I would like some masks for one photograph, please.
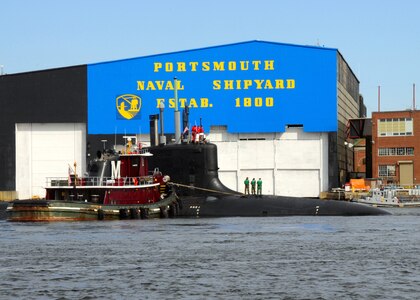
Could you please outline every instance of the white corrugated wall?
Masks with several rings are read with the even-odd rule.
[[[218,146],[218,156],[219,176],[222,182],[229,188],[243,192],[244,186],[243,182],[246,177],[253,178],[261,178],[263,182],[263,194],[291,196],[314,197],[319,197],[320,192],[328,190],[328,133],[309,133],[303,132],[302,128],[288,128],[285,133],[265,134],[258,134],[258,138],[252,137],[246,140],[246,135],[227,135],[223,133],[211,131],[208,137],[210,141]]]
[[[82,123],[20,123],[16,125],[16,188],[18,199],[26,199],[34,197],[45,198],[45,193],[46,177],[67,177],[69,164],[73,169],[75,161],[77,165],[76,170],[79,176],[86,170],[86,125]]]

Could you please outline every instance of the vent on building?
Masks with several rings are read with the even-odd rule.
[[[247,141],[260,140],[267,140],[264,138],[240,138],[239,140],[243,141]]]

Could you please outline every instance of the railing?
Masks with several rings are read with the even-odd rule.
[[[69,177],[46,177],[46,187],[75,186],[73,185],[80,186],[123,186],[142,185],[153,184],[153,176],[131,177],[126,177],[118,178],[114,179],[110,177],[92,177],[74,178],[74,176]]]
[[[412,186],[408,187],[392,185],[386,185],[381,187],[381,190],[388,191],[395,193],[395,195],[410,195],[419,196],[420,194],[420,186]]]
[[[135,148],[128,150],[127,152],[125,148],[121,153],[123,155],[127,155],[144,154],[148,154],[152,155],[149,151],[149,150],[150,149],[146,148],[141,149]]]
[[[394,198],[401,202],[402,203],[419,202],[420,200],[420,190],[418,187],[414,188],[404,188],[396,186],[387,186],[383,188],[375,188],[370,191],[370,195],[373,197],[382,197],[389,200]]]

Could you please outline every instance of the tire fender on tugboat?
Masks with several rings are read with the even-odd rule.
[[[160,207],[160,217],[163,218],[168,218],[168,209],[165,205],[164,207]]]
[[[98,209],[98,220],[104,220],[104,213],[103,209]]]
[[[142,208],[140,211],[140,218],[143,219],[148,219],[149,212],[147,208]]]

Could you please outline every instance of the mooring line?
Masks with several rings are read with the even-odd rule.
[[[216,193],[224,194],[229,195],[233,195],[240,196],[240,194],[231,193],[225,192],[209,189],[192,186],[187,185],[173,182],[168,182],[167,184],[171,185],[175,185],[175,186],[187,188],[191,189],[195,189],[205,191]]]

